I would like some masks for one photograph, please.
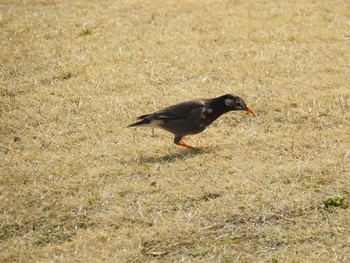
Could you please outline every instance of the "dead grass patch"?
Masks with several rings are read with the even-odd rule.
[[[350,165],[349,116],[349,2],[340,0],[319,2],[219,1],[132,1],[8,1],[0,3],[0,217],[0,261],[9,262],[65,261],[166,262],[349,262],[349,171]],[[189,152],[174,146],[172,136],[162,131],[136,130],[125,129],[137,116],[183,100],[201,97],[213,97],[228,92],[239,94],[258,113],[256,119],[244,113],[230,113],[219,119],[203,133],[186,139],[193,145],[210,146],[210,150],[203,152]]]

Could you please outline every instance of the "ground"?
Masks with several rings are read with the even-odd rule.
[[[0,1],[0,250],[1,262],[315,262],[350,262],[350,228],[349,213],[350,183],[350,100],[350,4],[348,0],[299,1],[81,1],[46,0],[18,1]],[[185,139],[194,146],[210,146],[206,151],[193,152],[174,145],[172,135],[164,131],[138,128],[124,128],[139,116],[184,100],[215,97],[227,93],[240,95],[256,113],[256,118],[245,112],[230,112],[216,121],[203,133]]]

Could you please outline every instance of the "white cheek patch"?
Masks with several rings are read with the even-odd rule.
[[[232,100],[231,99],[227,99],[223,102],[225,102],[226,106],[230,106],[232,104]]]
[[[207,114],[208,112],[209,114],[213,112],[214,111],[210,108],[207,108],[206,112],[207,110]]]

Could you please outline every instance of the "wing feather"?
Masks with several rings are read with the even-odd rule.
[[[192,111],[205,106],[205,104],[204,100],[193,100],[189,101],[173,105],[162,109],[153,113],[144,115],[138,117],[138,119],[166,120],[173,119],[186,119],[189,114]]]

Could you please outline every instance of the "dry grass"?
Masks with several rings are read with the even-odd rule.
[[[350,177],[349,105],[350,91],[350,1],[117,1],[84,1],[35,0],[29,1],[0,1],[0,116],[0,199],[0,262],[35,262],[41,261],[68,262],[102,261],[127,262],[161,261],[166,262],[350,262],[350,223],[349,219]],[[124,129],[137,116],[186,99],[217,96],[232,91],[243,97],[259,116],[254,118],[243,112],[229,113],[218,120],[202,134],[188,138],[188,142],[197,145],[212,145],[212,150],[201,153],[193,153],[175,146],[171,135],[158,130],[154,138],[148,129]]]

